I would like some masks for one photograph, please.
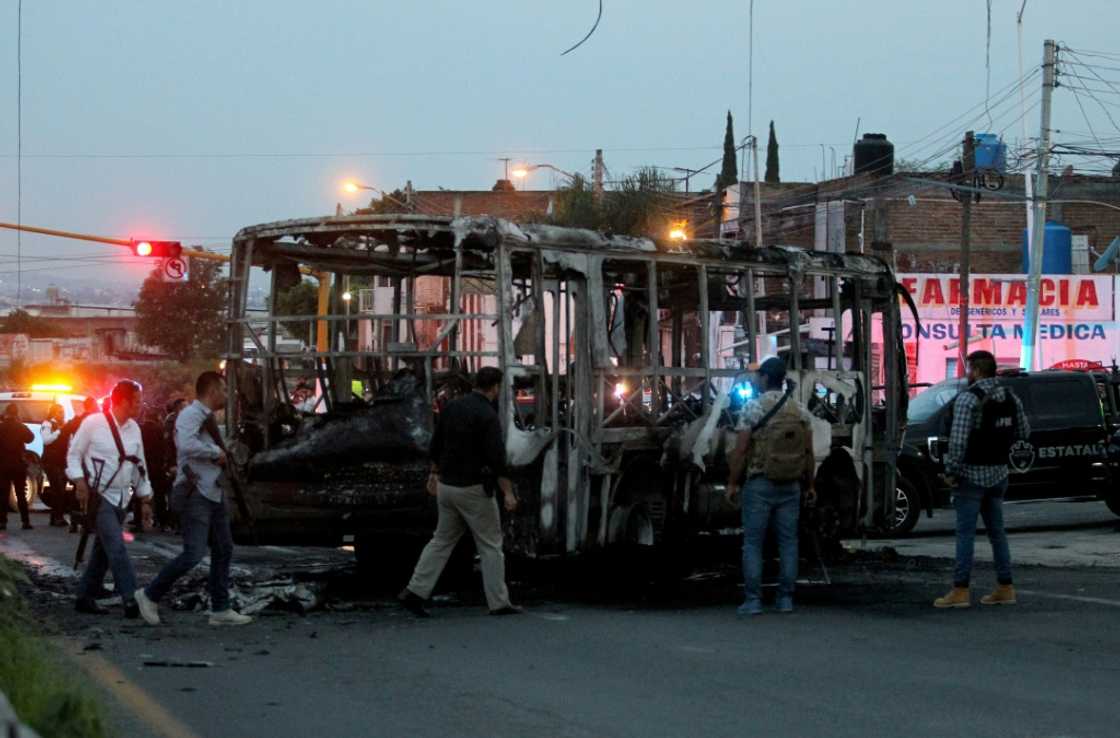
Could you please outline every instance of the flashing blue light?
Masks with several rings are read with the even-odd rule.
[[[748,400],[753,396],[754,392],[753,386],[749,383],[742,383],[735,386],[734,390],[739,398],[742,400]]]

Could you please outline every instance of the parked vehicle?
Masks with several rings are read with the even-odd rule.
[[[41,424],[46,418],[51,405],[56,403],[62,406],[65,420],[68,421],[82,412],[85,396],[72,394],[70,388],[58,387],[34,387],[30,390],[0,391],[0,416],[4,413],[10,404],[18,405],[22,422],[33,432],[34,439],[26,445],[26,456],[28,464],[28,502],[33,505],[41,496],[44,482],[44,474],[41,461],[43,450],[43,442],[41,432]],[[16,502],[14,492],[8,491],[9,510],[16,511]]]
[[[1113,512],[1120,514],[1120,492],[1116,490],[1114,469],[1110,469],[1108,446],[1113,432],[1102,399],[1101,387],[1114,391],[1091,373],[1045,370],[1033,373],[1001,370],[1001,381],[1020,398],[1031,425],[1031,438],[1014,444],[1008,458],[1010,474],[1007,500],[1021,500],[1092,497],[1105,500]],[[950,490],[942,480],[943,458],[947,449],[952,401],[966,385],[964,379],[949,379],[922,391],[910,404],[904,442],[897,462],[900,475],[918,497],[910,502],[909,515],[897,521],[893,533],[904,534],[916,525],[921,510],[949,504]]]

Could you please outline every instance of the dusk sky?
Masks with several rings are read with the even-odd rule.
[[[563,58],[559,53],[583,36],[596,18],[597,0],[550,3],[510,0],[402,2],[159,2],[23,0],[23,222],[104,235],[166,237],[220,248],[243,225],[320,214],[359,204],[338,189],[349,176],[389,190],[411,180],[416,188],[488,189],[503,172],[499,157],[587,172],[595,148],[602,148],[613,177],[642,165],[699,167],[720,156],[726,110],[734,112],[737,138],[748,132],[748,1],[607,0],[600,29],[580,48]],[[783,180],[812,180],[830,167],[849,152],[858,117],[861,132],[887,132],[905,159],[954,158],[946,152],[975,114],[931,137],[985,99],[986,6],[984,0],[755,1],[753,129],[764,138],[771,118],[777,127]],[[1120,14],[1115,0],[1028,0],[1024,28],[1024,60],[1028,71],[1040,64],[1043,38],[1054,38],[1076,49],[1113,51]],[[5,0],[0,8],[0,221],[16,220],[16,0]],[[51,263],[52,273],[80,276],[145,274],[140,265],[95,266],[115,256],[110,247],[23,236],[27,270],[48,267],[36,257],[67,255],[78,261]],[[1015,17],[1022,0],[993,0],[991,88],[995,94],[1018,78]],[[1060,89],[1055,96],[1055,127],[1082,132],[1088,127],[1074,98]],[[1020,138],[1018,96],[993,112],[993,129]],[[15,234],[0,230],[0,279],[14,279]],[[1090,105],[1085,112],[1097,134],[1120,135],[1100,106]],[[556,186],[556,179],[541,172],[527,186],[544,189]],[[1027,115],[1029,135],[1038,135],[1038,110]],[[710,188],[716,167],[692,186]],[[1028,106],[1038,99],[1039,82],[1028,87]]]

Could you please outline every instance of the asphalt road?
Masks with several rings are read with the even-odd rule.
[[[0,539],[0,552],[17,552],[38,571],[34,609],[79,663],[101,677],[118,734],[186,736],[817,736],[1116,736],[1115,692],[1120,685],[1119,579],[1113,570],[1021,566],[1016,575],[1023,602],[1015,608],[936,611],[928,606],[948,582],[949,561],[920,557],[884,562],[866,554],[831,569],[832,583],[803,586],[797,613],[742,620],[733,611],[742,592],[726,569],[694,578],[664,598],[651,600],[598,581],[579,587],[580,574],[515,586],[529,612],[516,618],[487,617],[477,594],[444,598],[431,620],[417,621],[395,608],[383,589],[367,587],[339,552],[240,551],[243,568],[265,570],[266,579],[287,568],[336,569],[326,607],[305,615],[267,611],[251,626],[234,630],[211,629],[199,613],[164,609],[166,625],[153,629],[114,617],[88,618],[71,613],[63,568],[51,564],[70,552],[72,539],[47,529]],[[166,557],[164,540],[133,543],[142,579]],[[1083,511],[1036,506],[1035,517],[1049,523]],[[204,669],[144,665],[144,661],[205,661]],[[977,586],[991,581],[991,571],[981,565]]]

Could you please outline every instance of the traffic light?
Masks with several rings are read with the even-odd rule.
[[[176,241],[139,240],[134,239],[130,239],[130,246],[135,256],[157,258],[177,258],[181,255],[182,247],[181,243]]]

